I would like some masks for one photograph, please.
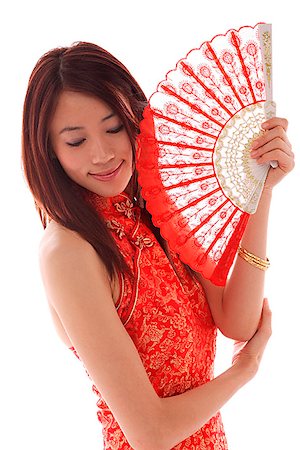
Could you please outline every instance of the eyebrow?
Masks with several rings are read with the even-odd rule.
[[[65,132],[75,131],[84,129],[84,127],[80,126],[69,126],[65,127],[58,133],[61,134]],[[108,120],[116,115],[116,113],[112,112],[107,116],[102,119],[101,122],[102,123]]]

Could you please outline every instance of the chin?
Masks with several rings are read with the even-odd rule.
[[[126,178],[126,180],[119,182],[111,183],[107,183],[107,187],[105,184],[101,186],[97,186],[97,182],[92,184],[92,183],[87,187],[89,190],[102,197],[114,197],[120,194],[125,191],[130,181],[131,177],[131,174],[130,177]],[[101,184],[103,183],[98,183]]]

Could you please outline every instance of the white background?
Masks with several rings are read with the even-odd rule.
[[[37,255],[38,244],[42,234],[42,227],[21,174],[20,163],[20,135],[22,104],[29,75],[38,58],[50,48],[67,45],[79,40],[91,41],[107,49],[125,63],[149,96],[168,70],[192,48],[220,33],[245,25],[253,25],[261,21],[273,23],[274,95],[279,116],[286,116],[290,123],[289,136],[297,156],[299,148],[299,16],[294,1],[275,2],[261,1],[155,1],[62,1],[53,0],[48,2],[28,0],[10,3],[1,7],[1,98],[0,102],[1,194],[1,308],[0,321],[1,368],[0,399],[1,423],[0,446],[2,450],[13,450],[24,448],[32,450],[69,449],[101,449],[101,428],[96,417],[96,396],[90,391],[90,383],[81,365],[56,335],[51,321],[39,274]],[[297,168],[274,190],[269,233],[268,252],[272,265],[267,275],[266,294],[269,298],[273,312],[273,335],[258,375],[223,408],[223,416],[231,450],[300,449],[298,428],[299,408],[299,294],[298,290],[299,264],[298,212],[299,208],[299,169]],[[226,369],[230,363],[232,343],[220,337],[216,372]]]

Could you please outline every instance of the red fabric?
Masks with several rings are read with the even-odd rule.
[[[211,162],[197,163],[198,154],[196,150],[193,156],[195,160],[193,170],[193,185],[190,180],[185,180],[186,174],[184,167],[190,168],[192,164],[187,165],[183,162],[182,167],[175,161],[173,169],[172,182],[170,188],[166,188],[166,181],[172,178],[169,174],[163,177],[163,169],[171,170],[171,166],[162,166],[158,163],[160,150],[158,143],[155,139],[154,116],[158,117],[159,113],[153,112],[148,105],[144,111],[144,118],[141,124],[141,134],[138,138],[138,150],[137,167],[139,174],[139,182],[142,187],[142,194],[147,202],[147,208],[152,215],[154,224],[159,227],[162,235],[168,242],[171,248],[178,253],[182,261],[216,285],[224,286],[230,269],[235,258],[237,249],[245,230],[250,216],[232,203],[224,194],[216,178]],[[209,175],[202,176],[202,166],[211,166]],[[178,201],[182,202],[182,208],[177,206]],[[174,186],[178,189],[175,194]],[[169,195],[172,187],[173,193]],[[189,149],[193,148],[189,144]],[[193,186],[192,190],[189,185]]]
[[[141,132],[138,138],[137,168],[143,196],[156,224],[172,249],[180,255],[181,260],[215,284],[224,286],[249,218],[246,206],[253,197],[258,202],[266,173],[252,167],[252,160],[248,161],[250,143],[258,135],[254,122],[259,126],[263,119],[257,114],[266,98],[264,71],[257,23],[255,27],[246,26],[214,37],[211,41],[202,43],[200,47],[193,49],[170,70],[150,98],[140,125]],[[245,111],[251,104],[258,108],[247,117]],[[253,196],[256,179],[260,179],[259,188]],[[238,127],[241,133],[234,134]],[[251,175],[258,170],[255,178]],[[239,118],[243,110],[243,119]]]
[[[202,287],[186,270],[175,253],[171,252],[175,270],[152,232],[141,217],[141,209],[133,205],[127,195],[121,194],[111,199],[102,199],[96,195],[91,195],[91,200],[96,209],[102,212],[115,239],[130,268],[135,272],[134,283],[126,276],[120,276],[121,294],[116,306],[120,319],[135,345],[152,384],[158,395],[164,397],[177,395],[207,382],[213,378],[213,364],[215,356],[216,335],[217,331]],[[174,447],[174,449],[227,450],[227,444],[219,412],[201,429]],[[98,418],[101,423],[105,449],[115,450],[120,449],[132,449],[110,410],[95,386],[92,387],[98,398]],[[73,352],[78,357],[76,350],[72,347]]]

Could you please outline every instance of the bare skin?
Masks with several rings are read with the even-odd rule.
[[[46,236],[41,245],[41,270],[49,302],[55,310],[70,341],[74,346],[97,387],[112,411],[130,444],[135,449],[163,450],[171,448],[192,434],[203,425],[245,384],[255,375],[265,347],[271,333],[271,314],[266,303],[260,327],[254,336],[235,358],[233,366],[209,383],[176,396],[167,398],[158,397],[152,386],[135,346],[123,326],[116,311],[108,276],[103,264],[92,247],[75,233],[56,228]]]
[[[233,268],[231,276],[228,280],[225,287],[218,287],[206,280],[199,274],[199,278],[206,292],[208,300],[215,322],[223,334],[233,339],[244,341],[249,340],[256,331],[261,314],[264,288],[265,272],[258,269],[238,257]],[[265,133],[253,143],[253,150],[251,155],[259,164],[277,160],[278,167],[269,171],[257,211],[250,218],[242,240],[240,244],[250,252],[264,259],[267,255],[267,237],[268,221],[273,189],[294,167],[294,155],[289,141],[286,134],[288,123],[286,119],[278,118],[271,118],[264,125]]]
[[[40,266],[47,297],[59,334],[67,346],[74,346],[98,389],[113,413],[131,446],[140,450],[168,450],[192,434],[203,425],[245,384],[255,375],[271,332],[271,314],[267,302],[263,300],[264,273],[238,258],[231,277],[224,289],[213,285],[199,275],[204,288],[216,324],[224,334],[239,341],[249,341],[239,346],[231,367],[209,383],[176,396],[167,398],[159,398],[150,382],[135,346],[122,324],[115,308],[119,288],[117,283],[111,283],[104,265],[91,245],[75,233],[51,221],[45,232],[40,249]],[[68,175],[76,182],[100,195],[113,196],[125,189],[131,176],[131,162],[127,136],[118,131],[120,124],[115,116],[103,121],[111,113],[102,102],[78,93],[64,94],[60,100],[51,128],[51,136],[55,153]],[[269,208],[272,189],[293,167],[293,155],[285,133],[287,122],[283,119],[274,118],[268,121],[267,131],[258,141],[256,158],[261,158],[265,161],[278,160],[278,168],[270,171],[258,211],[250,220],[242,243],[250,251],[264,258],[266,254],[266,234]],[[105,180],[106,174],[118,168],[121,163],[122,169],[109,185]],[[73,131],[61,132],[66,128],[77,128]],[[107,120],[117,120],[113,124]]]

